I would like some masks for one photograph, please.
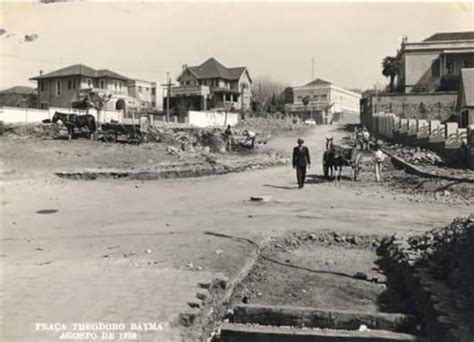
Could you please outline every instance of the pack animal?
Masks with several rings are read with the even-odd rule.
[[[63,125],[67,128],[68,134],[68,139],[72,140],[74,133],[74,128],[82,129],[85,126],[88,130],[92,141],[94,134],[96,131],[96,123],[94,115],[87,114],[83,115],[55,112],[51,121],[54,123],[61,121]]]
[[[323,170],[325,178],[334,177],[336,181],[341,179],[342,169],[344,165],[348,165],[346,158],[344,149],[338,146],[334,145],[333,138],[326,138],[326,150],[323,155]]]

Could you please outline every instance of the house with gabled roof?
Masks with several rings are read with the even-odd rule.
[[[458,91],[460,73],[462,68],[470,68],[474,67],[474,31],[466,32],[448,32],[436,33],[420,42],[408,42],[407,38],[403,39],[400,50],[397,55],[400,65],[399,71],[397,77],[397,89],[403,93],[418,92],[453,91]]]
[[[460,128],[465,128],[474,125],[474,68],[466,68],[461,70],[461,77],[460,88],[456,105],[456,111],[459,115],[459,120]]]
[[[227,67],[214,58],[209,58],[201,64],[196,66],[191,66],[183,65],[182,71],[177,78],[179,85],[171,88],[170,97],[170,106],[178,110],[176,111],[218,109],[227,110],[246,110],[250,109],[251,101],[251,95],[252,79],[246,67]],[[165,106],[167,98],[163,101]]]
[[[137,102],[134,98],[129,96],[128,89],[129,78],[108,69],[101,69],[97,70],[83,64],[77,64],[69,66],[47,73],[40,72],[40,75],[29,79],[38,82],[38,101],[40,108],[46,109],[50,107],[73,108],[82,100],[84,95],[92,91],[101,94],[105,93],[112,95],[112,99],[106,105],[106,110],[124,110],[137,107]]]
[[[348,114],[360,115],[360,104],[361,94],[339,87],[323,79],[318,78],[302,86],[293,87],[293,104],[286,105],[286,111],[305,119],[313,118],[318,124],[326,124],[332,121],[336,113],[341,116]]]

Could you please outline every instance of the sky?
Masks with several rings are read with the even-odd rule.
[[[48,72],[73,64],[82,63],[97,69],[108,68],[132,78],[165,83],[167,71],[174,79],[179,73],[183,64],[196,65],[213,56],[226,66],[246,66],[253,78],[265,77],[293,86],[305,84],[312,79],[312,58],[314,58],[314,77],[324,79],[342,87],[364,89],[371,87],[376,83],[384,85],[388,82],[381,74],[381,61],[386,55],[395,55],[403,36],[407,36],[409,42],[421,41],[436,32],[474,31],[473,3],[239,3],[85,3],[58,3],[50,4],[1,2],[0,7],[0,27],[7,31],[0,38],[0,89],[18,85],[36,86],[29,78],[38,75],[40,70]],[[24,35],[38,34],[30,41],[25,41]]]

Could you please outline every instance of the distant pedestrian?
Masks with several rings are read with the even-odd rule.
[[[224,136],[225,148],[226,151],[231,151],[232,149],[233,138],[233,134],[232,130],[231,125],[228,125],[224,132]]]
[[[363,150],[364,146],[364,140],[363,131],[362,127],[359,127],[356,132],[356,143],[359,145],[361,150]]]
[[[380,181],[382,177],[382,170],[383,162],[385,158],[385,154],[383,152],[380,148],[379,144],[375,144],[374,157],[374,167],[376,182]]]
[[[305,182],[307,167],[311,166],[310,165],[310,157],[309,150],[304,144],[304,140],[300,138],[297,141],[298,146],[294,147],[293,152],[293,168],[296,169],[297,182],[299,188],[303,188]]]
[[[365,126],[362,130],[363,148],[363,149],[368,150],[369,150],[370,133],[366,127]]]
[[[246,129],[244,132],[245,137],[246,135],[246,140],[244,141],[244,145],[253,149],[255,145],[256,133],[252,131],[250,131]]]

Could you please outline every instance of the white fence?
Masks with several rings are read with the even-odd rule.
[[[0,121],[7,123],[38,123],[46,119],[51,119],[56,111],[65,113],[86,114],[87,111],[67,108],[51,108],[44,110],[28,108],[6,107],[0,107]],[[123,111],[101,111],[101,122],[109,122],[113,120],[121,122],[123,119]],[[91,108],[88,113],[97,118],[97,112]]]
[[[67,108],[51,108],[44,110],[28,108],[6,107],[0,107],[0,121],[7,123],[39,123],[46,119],[51,119],[56,111],[65,113],[86,114],[87,111]],[[222,127],[226,125],[237,125],[239,118],[239,114],[235,113],[231,113],[208,111],[189,111],[185,120],[182,124],[199,127]],[[101,115],[101,123],[109,122],[113,120],[122,123],[139,123],[139,116],[133,118],[124,118],[123,111],[110,111],[102,110]],[[165,122],[164,116],[161,120],[152,120],[150,124],[159,124],[160,122],[164,124],[178,124],[177,116],[169,123]],[[88,113],[97,118],[97,112],[91,108]]]

